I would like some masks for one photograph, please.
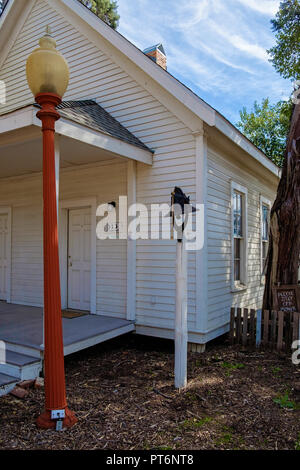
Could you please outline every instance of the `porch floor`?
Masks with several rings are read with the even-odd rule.
[[[134,323],[126,320],[107,316],[93,315],[89,314],[87,315],[71,319],[67,318],[62,318],[63,324],[64,354],[67,355],[129,332],[135,329]],[[4,302],[0,302],[0,339],[9,344],[18,345],[35,350],[43,351],[43,308],[11,304]]]

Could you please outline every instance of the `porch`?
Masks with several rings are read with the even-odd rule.
[[[34,357],[38,357],[42,356],[44,348],[43,343],[43,308],[12,304],[4,302],[0,302],[0,340],[5,342],[7,349],[18,352],[28,354]],[[63,318],[63,328],[64,354],[67,355],[103,342],[126,333],[133,331],[135,327],[133,322],[122,319],[101,315],[94,315],[89,314],[78,317],[72,318]]]
[[[62,307],[88,311],[105,317],[105,325],[109,322],[113,324],[109,330],[115,329],[115,323],[120,319],[135,320],[135,279],[136,259],[135,242],[131,240],[101,240],[96,236],[97,216],[97,207],[112,201],[117,207],[120,196],[127,196],[129,206],[136,201],[136,184],[137,162],[151,166],[153,152],[94,101],[64,101],[59,107],[61,118],[56,124],[55,156],[59,238]],[[0,299],[10,303],[41,307],[43,303],[43,210],[42,187],[42,141],[39,121],[36,117],[37,107],[30,105],[0,116],[0,270]],[[68,322],[64,322],[66,351],[74,352],[69,343]],[[87,340],[76,337],[76,328],[73,323],[71,344]],[[87,320],[91,330],[98,329],[99,318]],[[39,348],[43,339],[35,337],[32,343]],[[35,309],[31,309],[26,314],[28,321]],[[83,319],[79,319],[78,330]],[[35,321],[34,330],[39,328]]]
[[[43,342],[43,308],[11,304],[0,301],[0,340],[2,348],[0,350],[0,397],[10,392],[16,384],[24,380],[35,379],[42,369],[42,363],[44,347]],[[64,355],[68,355],[124,334],[134,331],[135,327],[132,321],[101,315],[87,314],[79,317],[69,318],[63,318]]]

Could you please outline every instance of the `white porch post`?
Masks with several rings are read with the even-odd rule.
[[[177,240],[176,249],[176,300],[175,323],[175,367],[174,371],[175,377],[175,388],[179,389],[185,387],[187,383],[187,342],[188,338],[187,317],[187,252],[185,246],[184,234],[181,242]]]
[[[135,321],[136,316],[136,240],[131,240],[131,235],[132,234],[128,233],[127,250],[127,320]],[[128,209],[131,205],[136,203],[136,161],[130,160],[127,167],[127,181]]]
[[[196,251],[196,324],[197,330],[204,333],[207,329],[207,318],[208,296],[208,285],[207,236],[207,206],[206,202],[207,188],[207,177],[208,173],[207,166],[207,138],[203,129],[202,131],[195,133],[196,147],[196,204],[204,204],[204,244],[201,250]]]

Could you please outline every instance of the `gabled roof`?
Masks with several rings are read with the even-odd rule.
[[[93,100],[82,100],[80,101],[64,101],[57,107],[62,118],[66,118],[77,123],[88,127],[94,130],[104,133],[135,146],[153,153],[154,152],[150,149],[118,121]],[[34,104],[38,107],[40,105]]]
[[[103,21],[86,6],[77,0],[52,0],[53,4],[53,8],[58,8],[64,10],[64,14],[70,14],[70,21],[74,20],[83,23],[87,30],[95,32],[119,51],[145,73],[174,99],[191,113],[209,126],[214,127],[229,139],[272,173],[278,177],[279,173],[279,168],[229,121],[222,115],[176,78],[157,64],[127,39]],[[18,14],[19,8],[12,8],[16,0],[8,0],[8,3],[0,19],[0,40],[6,42],[11,28],[14,24],[14,20],[13,16]],[[22,2],[23,6],[27,5],[24,0],[18,0],[18,4]],[[7,16],[11,17],[5,26]],[[195,133],[200,126],[196,129],[192,129]],[[34,0],[27,0],[28,4]]]

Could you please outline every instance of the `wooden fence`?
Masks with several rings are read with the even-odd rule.
[[[231,344],[242,344],[243,346],[262,347],[273,349],[290,351],[293,341],[300,339],[300,313],[296,312],[269,311],[253,310],[237,308],[232,308],[230,319],[230,340]]]

